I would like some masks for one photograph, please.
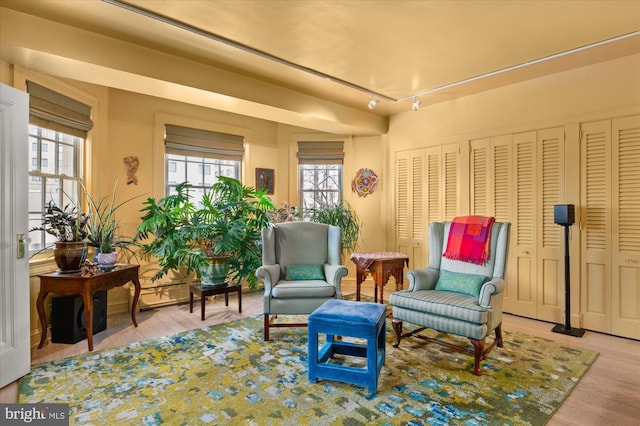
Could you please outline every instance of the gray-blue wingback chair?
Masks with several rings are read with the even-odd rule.
[[[264,340],[269,341],[269,327],[305,327],[307,323],[277,323],[273,321],[279,315],[309,315],[329,299],[342,299],[341,280],[348,272],[347,268],[341,264],[341,228],[334,226],[310,222],[288,222],[275,224],[271,227],[262,229],[262,266],[256,270],[256,275],[264,280]],[[289,272],[295,267],[299,269],[302,265],[318,265],[320,276],[291,279],[294,274]]]
[[[393,312],[393,327],[397,337],[394,347],[398,347],[402,337],[414,336],[447,346],[454,349],[474,355],[474,375],[482,375],[480,363],[495,346],[502,347],[502,318],[504,278],[507,257],[510,223],[494,222],[491,230],[489,248],[489,261],[482,265],[442,257],[446,249],[451,222],[430,223],[428,232],[429,254],[429,265],[426,269],[412,270],[407,273],[409,284],[408,289],[391,293],[390,302]],[[450,291],[435,290],[441,271],[485,276],[484,280],[480,280],[479,297]],[[431,329],[468,338],[473,346],[473,350],[417,334],[426,329]],[[420,327],[403,334],[402,329],[404,321]],[[495,330],[495,340],[489,345],[485,345],[485,338]]]

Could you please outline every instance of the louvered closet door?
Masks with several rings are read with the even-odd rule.
[[[407,254],[409,258],[409,265],[411,269],[425,267],[427,263],[426,254],[426,232],[425,215],[426,210],[425,181],[425,149],[396,152],[396,243],[397,251]]]
[[[471,170],[470,174],[471,200],[471,213],[477,215],[494,216],[498,222],[510,222],[512,201],[511,192],[511,135],[505,135],[496,137],[480,139],[471,141]]]
[[[611,333],[611,247],[612,223],[611,208],[612,204],[611,193],[611,122],[606,121],[581,124],[581,226],[581,302],[584,328],[591,330]]]
[[[460,161],[460,144],[456,144],[430,148],[426,148],[426,157],[427,169],[426,176],[427,212],[426,224],[437,221],[449,221],[459,214],[460,208],[460,189],[459,185]]]
[[[612,256],[612,308],[611,333],[640,340],[640,116],[624,118],[616,119],[612,121],[613,179],[613,232],[612,241],[613,245]]]
[[[442,147],[443,163],[443,177],[442,181],[443,193],[442,199],[444,200],[442,214],[443,220],[450,220],[461,213],[461,178],[461,145],[457,144],[455,145],[447,145]]]
[[[554,205],[566,203],[564,176],[564,128],[552,128],[537,131],[537,200],[535,209],[537,218],[536,223],[537,286],[536,305],[536,318],[557,323],[563,323],[564,314],[564,232],[563,227],[554,223]]]
[[[506,279],[506,288],[504,298],[504,307],[505,311],[532,318],[536,317],[537,292],[536,277],[537,234],[536,191],[537,162],[536,151],[536,131],[513,134],[513,170],[512,189],[514,205],[509,256],[509,262]]]

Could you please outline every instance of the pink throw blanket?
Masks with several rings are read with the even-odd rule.
[[[446,250],[443,256],[449,259],[463,261],[482,265],[488,262],[489,256],[489,244],[492,224],[496,221],[494,217],[476,216],[461,216],[453,219],[450,227]]]

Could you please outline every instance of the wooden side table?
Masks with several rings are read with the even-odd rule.
[[[194,294],[196,294],[200,297],[201,307],[201,320],[205,320],[205,305],[206,297],[214,295],[223,294],[225,295],[225,306],[228,306],[229,298],[229,293],[236,292],[238,293],[238,299],[239,313],[242,313],[242,296],[241,285],[236,285],[226,281],[225,285],[221,285],[217,286],[213,285],[197,284],[192,284],[190,287],[190,313],[193,313]]]
[[[131,315],[133,326],[138,327],[135,315],[141,288],[138,276],[139,265],[118,265],[113,271],[92,273],[80,272],[81,273],[64,274],[56,272],[39,275],[40,281],[40,289],[36,304],[42,330],[38,349],[42,348],[46,340],[48,327],[44,304],[46,296],[50,293],[61,295],[79,295],[83,296],[85,322],[87,331],[88,349],[93,352],[93,295],[96,291],[107,290],[132,282],[135,287],[135,291],[131,309]]]
[[[379,303],[384,303],[384,287],[392,275],[395,279],[396,283],[396,291],[403,289],[403,272],[405,263],[408,267],[409,257],[403,253],[393,252],[362,252],[360,253],[352,253],[351,259],[356,265],[356,281],[357,285],[356,292],[356,300],[360,302],[361,289],[361,285],[368,273],[372,275],[376,287],[374,290],[374,301],[378,303],[378,291],[379,293]]]

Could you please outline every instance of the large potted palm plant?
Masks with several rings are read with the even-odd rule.
[[[185,182],[176,186],[176,193],[159,199],[149,198],[144,204],[142,221],[138,228],[137,240],[142,242],[142,252],[156,257],[161,268],[151,279],[155,281],[170,271],[186,267],[187,273],[195,270],[203,284],[217,285],[224,284],[228,278],[239,283],[243,280],[247,281],[250,289],[257,288],[256,269],[261,265],[260,230],[271,223],[268,213],[273,207],[273,203],[266,195],[266,191],[244,186],[236,179],[219,176],[219,181],[206,191],[201,200],[193,201],[191,185]]]

